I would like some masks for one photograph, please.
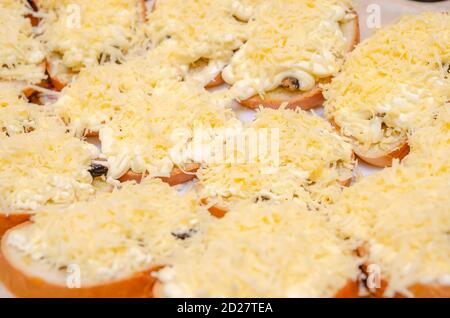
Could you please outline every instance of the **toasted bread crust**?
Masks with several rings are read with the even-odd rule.
[[[284,100],[276,98],[272,98],[269,93],[264,97],[257,95],[245,100],[241,101],[240,100],[240,104],[245,107],[252,109],[256,109],[262,106],[267,108],[278,109],[283,103],[287,103],[286,108],[293,109],[300,108],[304,110],[307,110],[321,106],[325,100],[323,96],[322,91],[320,87],[316,86],[316,87],[309,91],[305,93],[300,93],[293,98]]]
[[[209,89],[217,87],[221,85],[225,84],[225,82],[222,77],[221,73],[219,73],[214,79],[205,86],[206,89]]]
[[[59,91],[61,91],[68,83],[63,82],[59,77],[58,79],[58,75],[53,72],[51,65],[47,58],[45,62],[46,67],[46,71],[47,73],[54,90]]]
[[[159,177],[162,181],[172,186],[185,183],[192,180],[196,177],[195,172],[199,169],[200,165],[198,164],[188,164],[184,170],[182,170],[179,168],[174,168],[171,173],[170,177]],[[135,181],[140,182],[145,175],[141,173],[135,173],[129,170],[127,173],[118,179],[121,182],[131,181]]]
[[[42,277],[35,277],[24,272],[15,267],[8,259],[8,248],[6,240],[9,230],[2,239],[0,255],[0,279],[7,289],[14,295],[18,297],[29,298],[33,298],[37,297],[42,298],[123,298],[128,297],[135,298],[152,297],[152,291],[155,280],[149,273],[160,269],[159,266],[134,274],[126,278],[119,280],[87,287],[76,288],[72,288],[47,282]],[[18,226],[26,226],[31,223],[26,223]]]
[[[388,153],[375,157],[368,156],[361,152],[356,149],[354,149],[355,154],[363,161],[373,166],[383,168],[392,166],[393,160],[396,159],[402,160],[405,156],[409,154],[410,148],[407,141],[394,150]]]
[[[32,214],[27,213],[23,213],[5,214],[0,213],[0,238],[11,228],[23,223],[29,221],[30,218]]]
[[[209,213],[217,218],[221,218],[225,216],[225,215],[228,211],[228,209],[220,207],[216,204],[208,208]],[[208,199],[206,198],[204,198],[200,200],[201,202],[201,204],[206,205],[208,204]]]
[[[405,156],[409,154],[410,150],[409,144],[406,139],[400,145],[390,152],[381,154],[376,156],[372,156],[365,153],[354,146],[353,147],[354,154],[360,159],[368,164],[376,167],[383,168],[392,166],[393,160],[395,159],[402,160]],[[342,132],[340,126],[336,124],[336,123],[332,117],[329,121],[336,129],[338,132]]]
[[[299,92],[295,97],[287,98],[272,97],[269,91],[264,97],[256,95],[240,102],[242,106],[252,109],[256,109],[260,106],[268,108],[278,109],[282,104],[287,103],[287,108],[294,109],[299,108],[305,110],[309,110],[321,106],[325,100],[323,96],[321,87],[317,84],[314,88],[307,92]],[[353,35],[348,48],[348,52],[351,52],[357,45],[360,41],[360,35],[359,18],[357,13],[353,23]]]
[[[349,280],[347,284],[337,292],[334,296],[334,298],[359,298],[359,286],[357,282]]]

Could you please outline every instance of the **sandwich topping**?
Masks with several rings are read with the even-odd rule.
[[[43,16],[39,26],[42,40],[45,44],[46,50],[55,55],[50,62],[60,64],[71,71],[77,72],[87,66],[91,66],[108,61],[116,62],[123,60],[125,55],[141,38],[137,28],[144,23],[144,7],[142,0],[38,0],[39,13]]]
[[[351,1],[333,0],[321,1],[272,0],[265,1],[255,8],[255,12],[248,24],[249,39],[232,58],[230,64],[224,69],[222,76],[226,82],[232,85],[233,96],[242,101],[257,94],[263,95],[267,92],[280,86],[283,80],[290,77],[298,79],[300,91],[309,91],[322,80],[336,74],[340,69],[345,54],[348,49],[348,41],[343,31],[343,25],[355,18],[351,5]]]
[[[2,0],[0,4],[0,81],[17,81],[29,84],[35,84],[46,78],[45,73],[44,61],[45,55],[43,47],[33,34],[33,28],[30,19],[25,16],[32,13],[32,9],[26,0]]]
[[[57,114],[80,136],[88,132],[98,132],[100,128],[121,114],[131,111],[138,113],[144,109],[148,95],[156,83],[171,79],[176,80],[180,75],[180,70],[164,62],[158,54],[150,54],[144,58],[137,57],[128,59],[125,63],[119,65],[112,63],[90,67],[82,70],[76,79],[62,91],[62,95],[53,106]]]
[[[109,169],[108,176],[116,180],[130,170],[136,173],[146,173],[154,177],[168,177],[177,162],[181,165],[195,162],[194,154],[190,154],[186,157],[178,156],[187,143],[194,129],[211,130],[229,125],[230,120],[234,122],[234,116],[229,105],[229,101],[223,99],[221,95],[210,94],[195,82],[188,82],[166,81],[155,86],[152,90],[141,102],[141,108],[121,115],[107,125],[100,129],[100,139],[102,143],[102,152],[108,157]],[[229,106],[224,107],[223,102]]]
[[[309,212],[292,202],[280,204],[268,203],[253,204],[242,202],[234,207],[223,219],[205,224],[202,234],[192,238],[190,244],[176,251],[168,260],[169,266],[154,274],[161,281],[160,296],[171,297],[332,297],[349,282],[357,280],[359,259],[352,254],[352,247],[350,243],[338,237],[336,230],[320,215],[315,212]]]
[[[99,150],[94,146],[78,139],[65,132],[65,128],[55,128],[50,130],[36,130],[26,134],[20,134],[9,137],[0,137],[0,208],[3,213],[22,211],[35,210],[43,206],[55,204],[68,204],[80,200],[86,199],[94,193],[94,189],[91,184],[92,180],[89,170],[91,162],[99,156]]]
[[[408,296],[413,296],[408,288],[418,284],[429,285],[450,286],[450,252],[449,248],[450,218],[450,200],[448,194],[450,187],[449,165],[447,161],[445,173],[430,175],[428,171],[414,166],[396,166],[367,177],[344,191],[336,205],[330,207],[330,214],[342,233],[367,249],[367,262],[378,267],[378,273],[388,284],[384,296],[391,297],[398,293]]]
[[[247,128],[259,131],[276,129],[278,136],[276,148],[269,151],[276,156],[259,156],[254,158],[246,159],[251,151],[245,147],[243,153],[238,153],[236,162],[215,163],[206,165],[198,171],[200,192],[203,197],[224,206],[236,200],[248,199],[255,202],[262,199],[279,201],[290,200],[309,203],[314,206],[333,201],[339,194],[343,183],[352,178],[352,171],[355,164],[350,143],[344,138],[338,135],[329,123],[317,116],[300,110],[296,111],[282,108],[278,110],[262,109],[257,113],[255,121]]]
[[[229,61],[235,50],[239,49],[247,39],[246,24],[236,19],[235,15],[239,10],[240,1],[222,0],[185,1],[181,0],[156,0],[154,11],[149,15],[147,30],[148,36],[155,47],[163,51],[166,57],[174,62],[184,66],[185,70],[185,77],[199,81],[204,86],[215,78]]]
[[[163,265],[166,258],[171,255],[176,246],[188,244],[191,239],[179,240],[170,233],[194,231],[201,228],[201,224],[212,218],[207,211],[201,209],[198,205],[196,198],[193,194],[179,195],[176,191],[157,179],[143,181],[141,184],[127,183],[110,193],[100,193],[92,200],[76,203],[65,208],[47,208],[35,216],[31,225],[16,229],[9,234],[7,244],[19,251],[21,262],[36,262],[39,266],[40,272],[35,274],[41,276],[43,272],[53,273],[53,283],[66,285],[66,279],[69,273],[67,270],[76,265],[79,270],[82,287],[123,279],[136,273],[147,270],[159,265]]]
[[[52,109],[29,103],[23,95],[21,88],[15,84],[4,82],[6,83],[0,83],[0,138],[6,135],[6,137],[29,132],[38,129],[49,129],[55,127],[63,127],[64,123],[56,116]]]
[[[344,135],[352,137],[357,148],[366,153],[390,152],[407,139],[409,134],[417,128],[430,125],[439,111],[450,98],[450,79],[448,71],[450,60],[450,15],[443,13],[424,13],[416,16],[409,15],[404,17],[397,23],[381,30],[365,41],[351,54],[342,71],[327,87],[324,93],[326,100],[326,114],[341,130]]]

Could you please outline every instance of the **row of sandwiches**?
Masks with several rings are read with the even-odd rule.
[[[8,0],[1,3],[0,58],[0,179],[0,279],[16,297],[357,297],[365,296],[450,297],[449,193],[450,99],[450,16],[446,13],[427,13],[406,16],[359,44],[358,16],[348,0],[250,0],[62,1],[42,0],[29,2]],[[217,131],[228,129],[241,132],[275,129],[279,135],[276,162],[258,158],[249,162],[211,162],[191,149],[194,143],[214,144]],[[252,122],[242,122],[233,110],[235,102],[255,111]],[[359,160],[385,169],[365,178],[356,171]],[[325,119],[308,110],[324,104]],[[200,126],[207,134],[197,141],[194,131]],[[267,166],[276,163],[276,169],[267,173]],[[98,138],[99,148],[87,141]]]

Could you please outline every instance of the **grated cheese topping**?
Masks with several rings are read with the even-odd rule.
[[[416,128],[431,125],[435,116],[450,97],[450,80],[448,70],[450,59],[450,15],[437,12],[403,16],[400,21],[379,31],[372,37],[363,42],[350,56],[344,66],[342,72],[327,86],[324,94],[327,100],[325,104],[326,116],[337,124],[345,135],[352,137],[357,147],[365,153],[380,153],[390,152]]]
[[[176,67],[164,62],[161,56],[155,52],[155,54],[149,54],[146,58],[138,57],[132,58],[120,65],[112,63],[90,67],[82,70],[77,78],[69,85],[63,89],[61,98],[53,106],[57,114],[80,136],[87,131],[98,132],[101,126],[108,123],[121,113],[133,110],[137,112],[143,110],[149,93],[158,82],[170,79],[175,80],[182,74]]]
[[[171,151],[177,154],[176,147],[183,147],[188,137],[194,129],[212,129],[226,126],[234,117],[230,107],[231,100],[223,99],[223,94],[210,94],[195,82],[187,82],[167,81],[158,83],[140,102],[140,108],[135,111],[123,112],[107,125],[100,129],[100,139],[102,143],[102,152],[108,157],[109,169],[108,176],[115,179],[120,177],[129,170],[138,173],[147,173],[154,177],[169,176],[176,162],[181,165],[193,162],[193,155],[186,158],[171,157]]]
[[[232,94],[241,101],[257,94],[264,96],[266,92],[270,91],[278,87],[285,78],[292,77],[298,79],[300,84],[300,91],[310,91],[320,80],[337,74],[343,62],[343,58],[348,48],[348,41],[343,31],[343,25],[356,17],[351,13],[352,7],[351,1],[343,0],[302,0],[272,0],[266,1],[257,7],[248,25],[249,39],[232,58],[230,64],[224,69],[222,76],[226,82],[232,85]]]
[[[170,297],[332,297],[350,281],[357,281],[359,260],[352,253],[353,248],[349,242],[338,238],[335,231],[320,214],[304,210],[292,202],[280,204],[266,203],[253,204],[241,203],[236,206],[222,219],[206,224],[201,235],[196,236],[189,245],[183,249],[178,249],[168,261],[169,266],[154,274],[162,283],[161,296]]]
[[[426,170],[414,165],[410,166],[397,165],[365,178],[350,188],[344,191],[337,204],[329,208],[329,213],[342,232],[367,249],[368,253],[368,263],[377,265],[381,275],[389,284],[384,295],[391,297],[398,293],[408,296],[413,296],[408,288],[416,284],[434,284],[446,286],[450,285],[450,222],[450,198],[448,194],[450,189],[449,166],[447,160],[446,172],[432,175]]]
[[[54,273],[52,283],[65,284],[69,274],[68,269],[78,266],[82,287],[123,279],[131,275],[163,264],[163,260],[169,256],[177,246],[185,246],[201,227],[202,222],[206,222],[212,217],[198,206],[196,197],[192,193],[181,196],[172,188],[158,180],[145,180],[140,184],[130,183],[122,184],[120,189],[116,189],[110,193],[101,193],[91,200],[76,203],[65,208],[50,208],[33,216],[33,224],[13,230],[8,237],[7,244],[17,249],[20,253],[21,261],[33,265],[28,270],[41,266],[41,270],[34,274],[39,277]]]
[[[435,122],[432,126],[424,127],[418,129],[410,136],[408,141],[411,149],[410,153],[404,160],[404,165],[415,167],[419,167],[428,175],[438,175],[448,173],[450,172],[450,105],[448,102],[447,104],[438,115]]]
[[[41,45],[34,35],[30,19],[25,16],[31,14],[32,10],[27,1],[23,0],[2,0],[0,4],[0,80],[5,81],[15,81],[24,82],[30,84],[37,83],[46,78],[45,73],[44,60],[45,54]]]
[[[51,109],[37,105],[29,103],[23,95],[20,87],[12,83],[0,83],[0,136],[10,136],[18,134],[25,133],[38,129],[49,129],[53,127],[63,127],[64,123],[57,117]]]
[[[239,158],[247,156],[250,151],[245,147],[245,153],[237,154],[235,162],[222,162],[206,165],[200,169],[197,175],[200,181],[199,185],[202,197],[226,206],[237,200],[248,199],[253,201],[264,200],[273,200],[277,201],[292,200],[302,202],[308,202],[312,207],[334,201],[339,194],[343,183],[352,177],[352,170],[355,166],[351,145],[347,140],[336,133],[330,124],[318,116],[299,110],[295,111],[282,108],[278,110],[266,109],[260,109],[256,115],[256,119],[248,128],[258,131],[263,129],[278,130],[277,148],[269,151],[276,156],[258,156],[252,160]]]
[[[146,32],[154,46],[160,49],[169,60],[184,66],[187,78],[197,80],[204,86],[214,79],[229,61],[235,50],[239,49],[247,38],[246,24],[236,19],[233,15],[240,10],[234,5],[240,1],[222,0],[195,0],[191,1],[177,0],[156,0],[155,9],[149,16]],[[197,65],[201,62],[201,68]]]
[[[65,128],[61,127],[50,130],[37,130],[24,134],[20,134],[9,137],[0,137],[0,209],[1,213],[35,210],[43,206],[54,204],[67,204],[87,198],[95,192],[91,186],[92,178],[89,172],[91,161],[97,158],[99,153],[96,147],[65,133]]]
[[[135,44],[139,43],[141,35],[137,28],[143,25],[145,13],[142,0],[39,0],[38,5],[42,19],[40,26],[41,38],[45,45],[48,52],[56,55],[56,60],[52,56],[51,61],[76,73],[86,66],[91,66],[108,61],[117,62],[123,61],[126,54]]]

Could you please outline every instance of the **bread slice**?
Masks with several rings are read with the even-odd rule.
[[[383,168],[392,166],[393,161],[397,159],[401,160],[410,153],[410,148],[408,142],[406,138],[400,138],[398,142],[388,151],[383,151],[371,149],[367,150],[364,150],[357,146],[358,145],[354,145],[354,152],[357,157],[363,161],[368,164],[376,167]],[[332,118],[330,122],[336,129],[340,133],[341,129]],[[353,140],[354,144],[357,142],[354,139],[350,137]]]
[[[219,72],[213,80],[206,85],[205,84],[205,89],[211,89],[222,85],[226,83],[225,82],[222,77],[221,72],[220,70]],[[152,4],[151,2],[152,8],[151,6],[151,11],[154,11],[156,8],[157,0],[153,0]],[[206,68],[207,64],[207,62],[205,66]]]
[[[72,81],[73,77],[77,75],[77,73],[72,71],[63,64],[59,55],[52,53],[50,53],[46,60],[46,71],[53,86],[56,91],[60,91],[67,85]],[[142,13],[144,21],[147,19],[147,8],[145,0],[140,0],[142,8]],[[39,0],[33,0],[33,6],[39,10]]]
[[[257,95],[239,102],[243,106],[252,109],[256,109],[260,106],[277,109],[283,104],[287,102],[287,108],[293,108],[291,109],[299,108],[307,110],[323,105],[324,99],[320,85],[320,84],[328,82],[332,79],[328,78],[323,80],[311,90],[306,92],[294,91],[288,88],[280,87],[272,91],[266,93],[264,97]],[[343,26],[342,29],[348,40],[348,52],[352,51],[360,41],[360,32],[358,15],[355,13],[355,18]],[[282,86],[290,86],[285,84]]]
[[[159,269],[159,267],[154,267],[149,269],[118,280],[97,285],[85,286],[81,286],[81,288],[68,288],[66,285],[66,277],[60,272],[51,272],[45,267],[39,264],[31,262],[25,262],[18,250],[6,244],[9,236],[15,229],[13,228],[6,233],[2,239],[0,255],[0,279],[8,290],[17,297],[32,298],[36,297],[43,298],[99,298],[152,297],[152,290],[155,280],[150,274],[151,272]],[[28,222],[17,226],[22,227],[28,226],[32,223]]]
[[[217,218],[223,218],[229,210],[228,208],[215,204],[208,208],[209,213],[214,216]],[[342,186],[346,187],[350,186],[353,180],[354,179],[350,178],[346,180],[341,182]],[[207,198],[203,198],[202,200],[201,198],[201,203],[204,205],[208,205],[209,203]]]
[[[196,177],[195,172],[200,168],[200,164],[188,164],[184,170],[176,167],[172,170],[170,177],[160,177],[161,180],[171,186],[182,184],[192,180]],[[144,176],[145,178],[145,174],[140,173],[136,173],[130,170],[124,175],[118,179],[120,182],[124,182],[133,180],[139,182],[140,182]]]
[[[405,156],[409,154],[410,148],[406,140],[402,140],[399,144],[394,147],[391,151],[381,152],[379,151],[375,152],[369,151],[364,151],[355,146],[354,150],[355,154],[363,161],[373,166],[383,168],[392,166],[393,160],[397,159],[402,160]]]

